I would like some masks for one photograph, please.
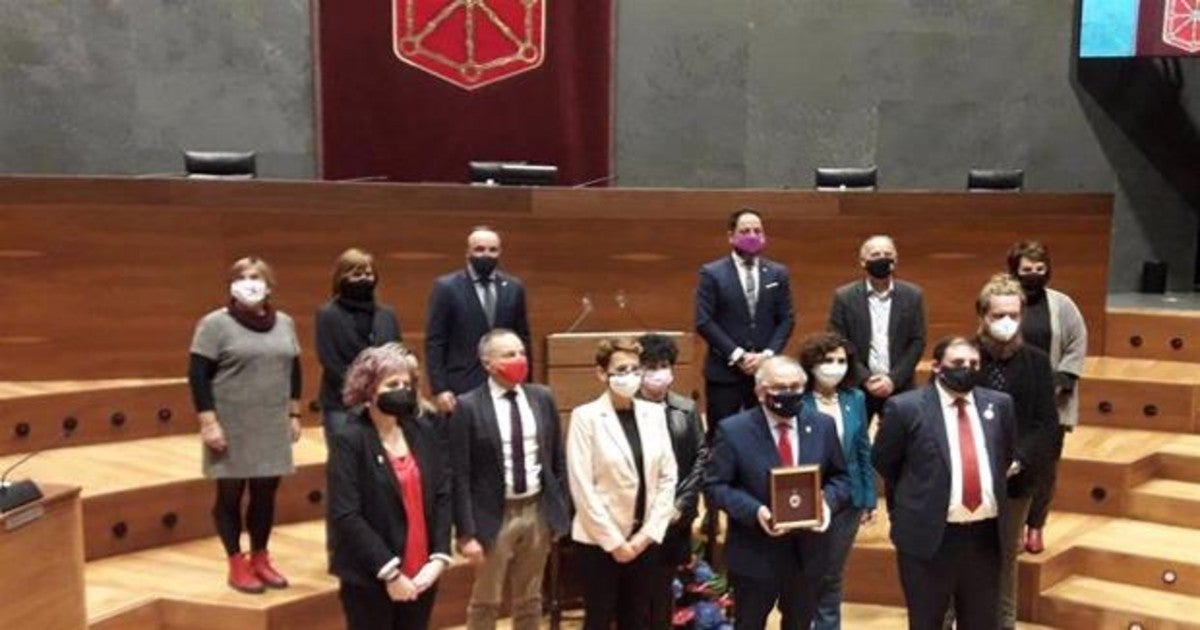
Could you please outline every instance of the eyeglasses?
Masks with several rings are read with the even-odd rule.
[[[640,375],[643,373],[641,367],[636,365],[632,366],[623,366],[615,370],[607,373],[610,376],[621,376],[633,374]]]

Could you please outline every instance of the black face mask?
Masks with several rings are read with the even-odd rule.
[[[342,280],[339,286],[339,295],[347,299],[357,301],[373,301],[374,297],[375,281],[352,281],[348,280]]]
[[[865,264],[865,268],[869,275],[877,279],[884,279],[890,276],[894,268],[895,260],[891,258],[879,258],[868,260]]]
[[[1023,274],[1018,276],[1018,280],[1025,292],[1030,294],[1041,293],[1046,287],[1048,279],[1045,274]]]
[[[959,367],[943,367],[938,376],[943,385],[952,391],[964,394],[970,391],[976,386],[978,379],[978,370],[965,366]]]
[[[472,269],[480,279],[490,279],[498,264],[499,258],[490,256],[470,256],[469,263]]]
[[[375,401],[376,407],[382,412],[400,419],[406,419],[414,416],[417,408],[417,398],[414,389],[402,388],[388,391],[378,395]]]
[[[778,416],[788,418],[799,415],[801,408],[803,392],[783,392],[781,393],[769,393],[766,397],[765,405],[770,411]]]

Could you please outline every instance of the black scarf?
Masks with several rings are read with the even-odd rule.
[[[244,306],[235,299],[231,299],[227,309],[231,316],[240,324],[246,328],[256,332],[268,332],[274,327],[276,320],[276,312],[270,303],[263,303],[264,311],[260,314],[251,309]]]

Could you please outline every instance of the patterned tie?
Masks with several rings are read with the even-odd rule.
[[[496,306],[495,285],[490,276],[478,280],[482,287],[483,291],[483,307],[489,328],[494,328],[495,324],[496,310]]]
[[[758,289],[753,258],[742,261],[745,268],[744,279],[745,296],[748,304],[749,313],[752,319],[755,315],[757,302],[757,297]]]
[[[779,433],[777,446],[780,459],[782,466],[789,467],[794,465],[794,458],[789,437],[790,424],[787,422],[779,422],[776,426]]]
[[[962,462],[962,504],[968,511],[973,512],[982,504],[982,497],[981,480],[978,457],[971,423],[966,408],[967,403],[965,399],[960,398],[953,401],[957,409],[959,442]]]
[[[523,430],[519,407],[517,401],[517,393],[515,389],[504,392],[504,396],[510,403],[510,433],[512,457],[513,492],[517,495],[524,494],[527,490],[527,485],[525,459],[523,439]]]

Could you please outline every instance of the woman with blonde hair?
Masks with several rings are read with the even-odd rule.
[[[273,272],[264,260],[248,256],[235,262],[229,271],[229,304],[207,314],[197,323],[190,351],[189,381],[200,424],[205,476],[216,480],[217,490],[213,514],[217,531],[229,560],[228,585],[246,593],[262,593],[266,587],[283,588],[289,583],[272,565],[267,547],[274,519],[275,499],[281,476],[294,472],[291,445],[300,435],[301,374],[298,343],[292,318],[273,307],[269,297],[276,284]],[[250,536],[250,556],[242,553],[240,540],[244,521]],[[249,499],[243,519],[242,498],[248,488]]]

